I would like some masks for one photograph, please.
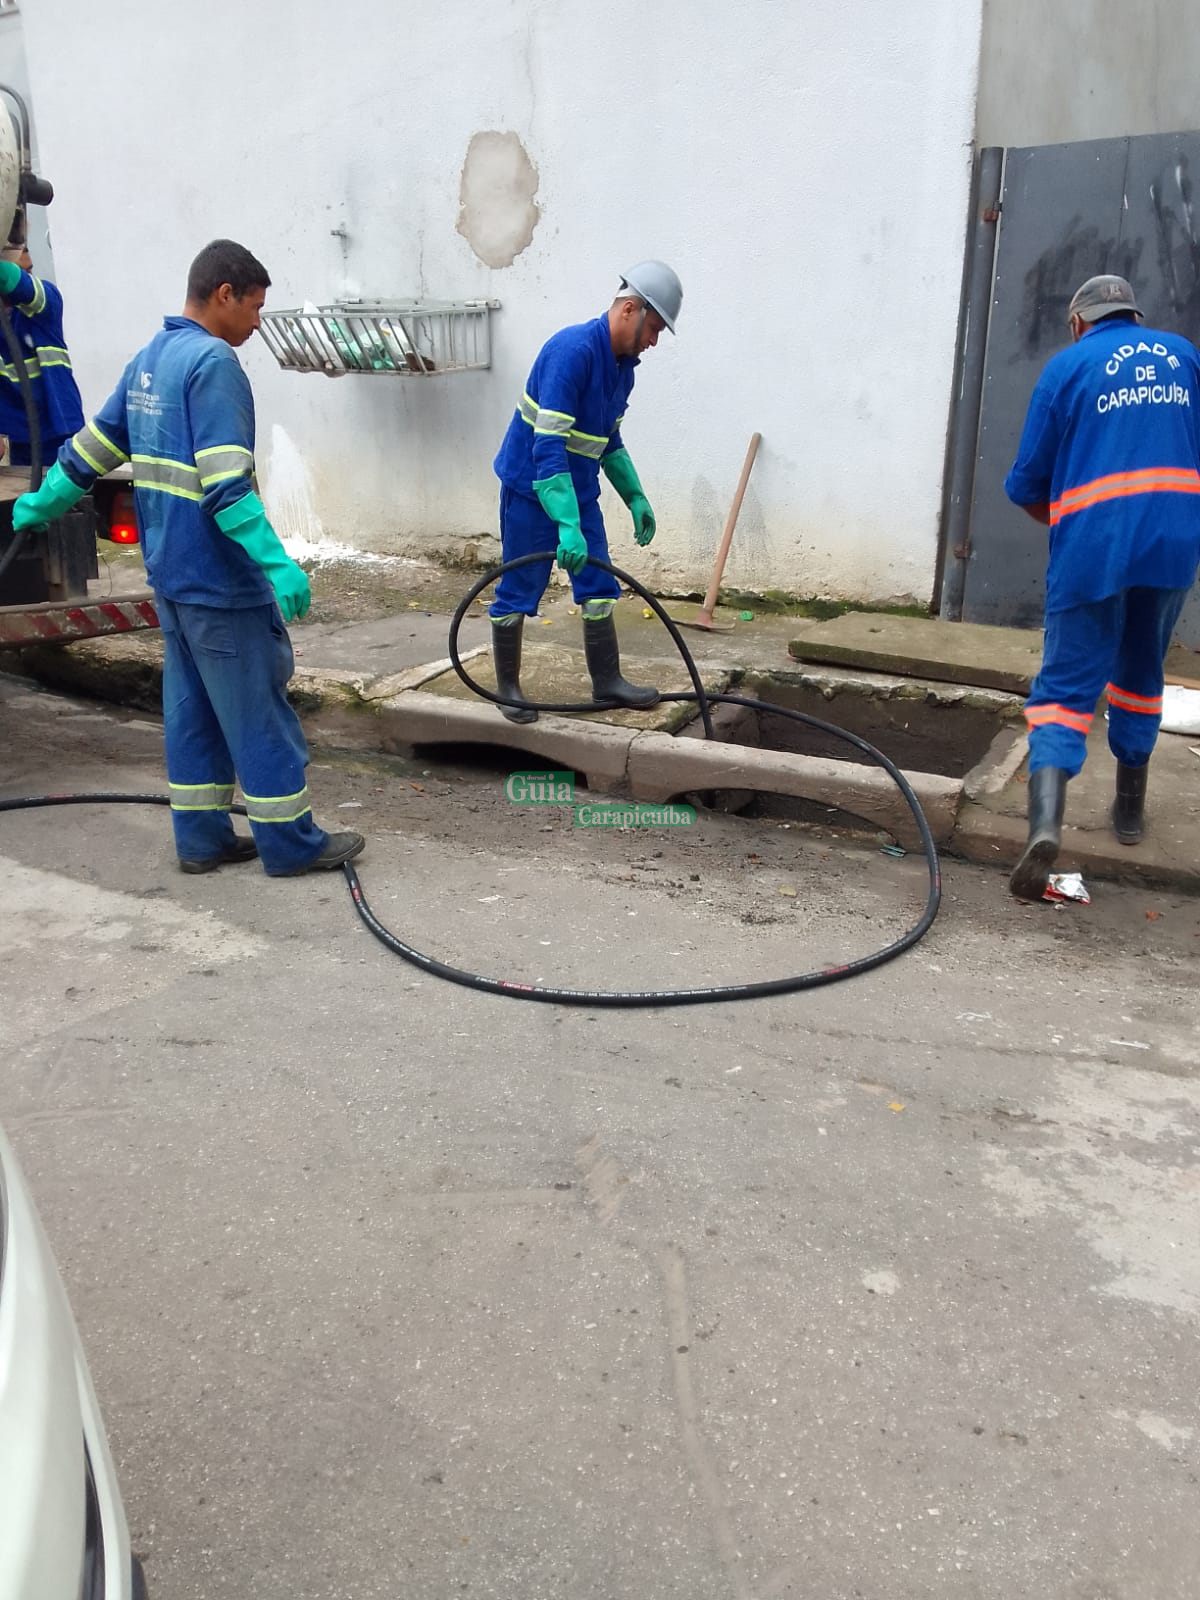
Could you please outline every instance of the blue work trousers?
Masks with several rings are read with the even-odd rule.
[[[510,561],[535,552],[549,552],[546,563],[534,563],[503,575],[499,581],[488,613],[494,618],[516,613],[535,615],[548,582],[559,540],[558,527],[536,499],[502,485],[500,497],[500,520],[503,561]],[[580,573],[571,575],[572,594],[577,604],[596,599],[618,599],[621,592],[617,580],[603,570],[587,565]],[[590,556],[609,561],[606,533],[598,499],[580,506],[581,528]]]
[[[1050,613],[1046,616],[1043,660],[1024,709],[1029,732],[1029,772],[1046,767],[1060,768],[1073,777],[1080,772],[1086,757],[1086,741],[1098,699],[1105,692],[1109,708],[1108,741],[1113,755],[1124,765],[1135,767],[1147,764],[1156,741],[1161,721],[1165,658],[1177,620],[1189,591],[1137,587],[1094,603]]]
[[[230,816],[235,780],[240,784],[261,862],[268,875],[283,875],[309,864],[322,850],[328,836],[313,820],[306,781],[308,751],[298,718],[287,700],[286,688],[294,669],[293,647],[275,604],[234,609],[179,603],[155,597],[164,640],[163,701],[166,755],[176,849],[181,859],[206,860],[219,856],[234,840]]]

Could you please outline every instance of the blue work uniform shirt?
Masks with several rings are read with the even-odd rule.
[[[569,327],[553,335],[541,349],[493,465],[504,485],[527,496],[534,496],[534,483],[569,471],[581,506],[600,498],[599,470],[602,458],[623,447],[619,430],[635,380],[637,357],[618,358],[613,354],[607,313],[591,321]]]
[[[266,576],[241,546],[220,531],[214,516],[253,490],[255,419],[251,388],[232,347],[188,317],[166,317],[162,330],[129,363],[118,385],[99,413],[60,451],[59,462],[70,477],[83,489],[128,459],[132,465],[136,514],[149,581],[155,592],[175,602],[236,609],[273,603],[274,595]]]
[[[1049,361],[1033,392],[1016,460],[1005,481],[1006,494],[1017,506],[1049,505],[1050,539],[1046,603],[1047,613],[1098,602],[1134,586],[1184,590],[1194,582],[1200,560],[1200,355],[1191,343],[1178,335],[1143,327],[1128,317],[1109,317]]]
[[[17,286],[4,299],[17,314],[10,318],[32,387],[41,432],[45,439],[63,440],[76,432],[84,422],[81,398],[72,369],[63,326],[63,298],[56,285],[22,270]],[[30,444],[30,430],[17,375],[6,345],[0,343],[0,433],[21,444]]]

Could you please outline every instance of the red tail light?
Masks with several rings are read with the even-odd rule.
[[[139,543],[139,538],[134,509],[134,501],[132,491],[122,489],[112,496],[108,528],[100,528],[101,535],[116,543],[131,545]]]

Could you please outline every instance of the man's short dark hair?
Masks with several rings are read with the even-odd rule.
[[[239,300],[251,289],[270,287],[271,281],[266,269],[245,247],[231,240],[219,239],[210,243],[197,255],[189,270],[187,289],[188,299],[200,303],[206,303],[222,284],[228,283]]]

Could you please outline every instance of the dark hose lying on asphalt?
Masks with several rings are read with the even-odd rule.
[[[411,947],[379,921],[369,905],[353,862],[342,867],[358,914],[366,926],[387,948],[427,973],[467,987],[501,996],[553,1004],[605,1008],[659,1007],[749,999],[788,994],[841,981],[877,968],[915,946],[933,925],[941,902],[941,873],[936,847],[921,805],[903,773],[884,754],[859,736],[809,715],[744,696],[706,692],[685,641],[658,601],[627,573],[604,562],[592,561],[640,596],[666,626],[694,684],[692,692],[663,695],[665,701],[696,701],[707,738],[714,737],[710,709],[714,702],[737,705],[785,717],[846,742],[885,771],[900,790],[916,824],[928,872],[928,890],[921,916],[905,933],[883,948],[849,961],[782,978],[739,984],[655,990],[591,990],[533,985],[475,974],[442,962]],[[475,598],[504,572],[547,557],[535,554],[493,569],[478,580],[461,601],[450,623],[449,652],[456,673],[474,692],[496,704],[510,703],[470,678],[458,653],[458,636],[463,618]],[[100,793],[73,795],[47,795],[0,801],[0,812],[69,804],[131,803],[169,805],[167,796]],[[524,700],[542,712],[594,711],[595,702],[555,705]],[[244,816],[244,807],[232,808]]]

